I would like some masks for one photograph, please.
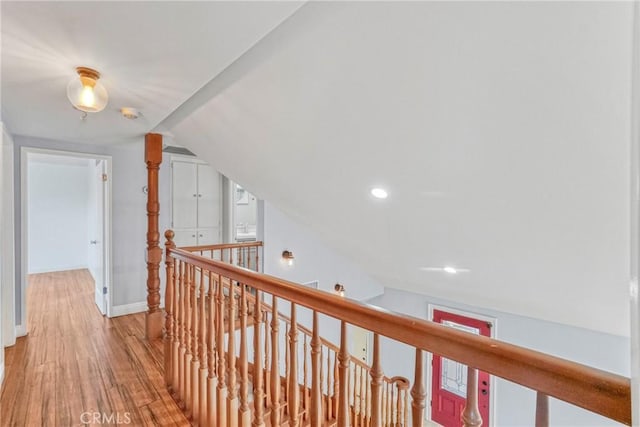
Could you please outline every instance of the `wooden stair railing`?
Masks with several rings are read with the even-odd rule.
[[[291,306],[292,319],[278,311],[278,329],[285,331],[284,336],[287,341],[284,353],[284,359],[279,361],[279,370],[284,372],[281,382],[280,392],[283,396],[282,407],[283,415],[308,421],[311,401],[311,392],[309,376],[309,344],[313,338],[313,332],[295,321],[296,308]],[[350,357],[348,370],[349,386],[348,400],[354,425],[361,426],[370,425],[371,413],[368,397],[371,392],[371,386],[364,378],[369,377],[371,368],[361,360]],[[262,322],[271,325],[272,306],[261,300],[259,304],[255,296],[249,293],[242,295],[244,289],[242,286],[240,295],[236,291],[233,305],[241,308],[235,311],[231,323],[225,314],[224,329],[227,333],[230,327],[239,330],[241,334],[246,333],[247,325]],[[404,378],[381,376],[380,395],[388,405],[384,407],[388,419],[385,425],[405,425],[408,419],[406,411],[408,407],[408,380]],[[210,259],[223,260],[221,259],[235,260],[240,265],[248,265],[252,268],[259,266],[259,249],[263,242],[215,245],[181,248],[192,253],[196,253]],[[338,368],[335,363],[340,348],[320,336],[320,358],[327,371],[323,386],[323,398],[327,409],[323,415],[325,423],[335,419],[337,414],[331,409],[335,407],[335,394],[337,377],[330,367]],[[205,298],[197,298],[196,304],[200,309],[200,328],[204,331],[207,315]],[[244,354],[247,350],[245,338],[241,337],[241,348],[238,362],[243,370],[249,366],[248,358]],[[225,304],[229,305],[229,281],[223,280]],[[240,396],[246,395],[247,381],[242,381],[243,376],[240,383]],[[302,371],[302,381],[291,373]],[[202,388],[200,394],[200,407],[204,406]],[[248,406],[246,404],[241,412],[246,418]],[[300,352],[302,367],[298,366],[298,352]],[[204,360],[207,355],[200,355],[200,361]],[[260,310],[260,315],[256,316],[255,310]],[[235,339],[227,342],[233,346]],[[268,355],[268,347],[263,354]],[[270,341],[264,341],[266,347]],[[254,336],[253,349],[256,344]],[[255,364],[255,354],[252,368]],[[242,312],[244,306],[246,313]]]
[[[196,252],[175,248],[172,242],[173,232],[167,231],[166,256],[167,276],[165,338],[165,378],[167,386],[195,425],[230,427],[241,426],[372,426],[423,426],[426,397],[423,374],[424,352],[431,352],[468,365],[467,402],[462,414],[461,425],[478,426],[482,424],[477,407],[477,371],[483,371],[537,391],[536,426],[548,426],[548,396],[568,402],[627,425],[631,423],[630,380],[624,377],[496,340],[459,331],[431,322],[394,313],[230,264],[231,259],[207,259]],[[416,348],[415,373],[412,388],[406,379],[384,377],[380,355],[380,335]],[[374,334],[372,367],[362,366],[348,355],[347,324],[367,329]],[[336,346],[321,339],[320,314],[340,320],[340,345]],[[298,310],[301,306],[312,311],[312,323],[310,331],[299,324]],[[290,316],[278,312],[279,301],[289,304]],[[260,267],[257,252],[244,260],[255,258],[255,268]],[[239,316],[239,330],[229,322]]]
[[[230,264],[249,269],[256,272],[260,271],[260,250],[264,244],[261,241],[255,242],[232,243],[224,244],[220,244],[200,246],[182,247],[180,249],[212,260],[223,261]]]

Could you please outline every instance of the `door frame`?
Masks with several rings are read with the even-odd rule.
[[[490,323],[493,326],[490,328],[491,338],[495,338],[497,334],[498,325],[497,318],[473,312],[467,311],[447,306],[429,303],[427,309],[427,320],[433,321],[434,310],[442,311],[457,315],[471,318]],[[489,405],[489,412],[490,422],[488,426],[495,426],[495,409],[497,400],[496,379],[493,375],[490,375],[489,388],[490,388]],[[426,367],[425,371],[426,375],[426,390],[428,390],[427,396],[431,396],[433,373],[433,369],[432,365],[433,357],[432,353],[428,352],[426,359]],[[425,406],[425,415],[427,420],[431,420],[431,397]],[[485,425],[483,420],[483,427]]]
[[[20,193],[21,213],[20,236],[21,243],[20,258],[20,278],[21,324],[16,325],[16,336],[24,336],[28,334],[28,317],[26,299],[26,293],[28,270],[28,154],[43,154],[81,158],[105,160],[108,178],[106,182],[105,215],[104,223],[105,231],[105,238],[103,244],[103,248],[105,255],[105,279],[107,290],[106,316],[111,318],[112,310],[112,285],[111,281],[113,277],[112,239],[112,156],[61,150],[36,148],[23,146],[20,151],[20,180],[21,184]]]

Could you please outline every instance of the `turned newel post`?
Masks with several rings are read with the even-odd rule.
[[[149,133],[145,137],[145,158],[148,174],[147,214],[148,220],[147,243],[147,268],[148,272],[147,283],[147,299],[148,309],[146,315],[146,339],[155,339],[162,337],[162,312],[160,308],[160,282],[159,271],[162,258],[162,250],[159,245],[160,235],[158,225],[159,210],[158,187],[158,174],[160,165],[162,161],[162,135]]]

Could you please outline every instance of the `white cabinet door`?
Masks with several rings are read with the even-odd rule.
[[[174,229],[175,236],[174,237],[174,242],[177,247],[194,246],[198,245],[197,234],[198,236],[197,229]]]
[[[172,220],[174,229],[185,228],[195,228],[198,226],[197,221],[198,199],[197,184],[197,166],[193,163],[174,161],[172,164]]]
[[[219,226],[215,228],[204,228],[198,229],[198,245],[209,245],[216,244],[220,243],[220,231]]]
[[[221,223],[221,181],[220,174],[210,166],[198,163],[197,168],[198,192],[198,228],[219,228]]]

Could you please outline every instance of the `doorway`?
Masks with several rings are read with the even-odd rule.
[[[464,364],[433,354],[431,358],[430,381],[431,399],[430,410],[430,419],[443,426],[452,426],[461,425],[461,414],[466,402],[467,368]],[[429,318],[434,322],[469,333],[493,338],[495,326],[495,320],[487,317],[443,307],[429,307]],[[478,371],[478,405],[483,424],[488,426],[492,425],[492,409],[493,397],[491,379],[488,373]]]
[[[28,274],[86,269],[94,280],[94,300],[97,310],[103,315],[111,316],[111,186],[110,181],[111,157],[107,156],[23,147],[21,153],[21,282],[18,308],[21,321],[17,328],[20,336],[28,333],[27,299]]]
[[[245,242],[256,241],[257,235],[257,198],[237,183],[233,183],[233,200],[232,207],[233,229],[233,238],[235,242]]]

